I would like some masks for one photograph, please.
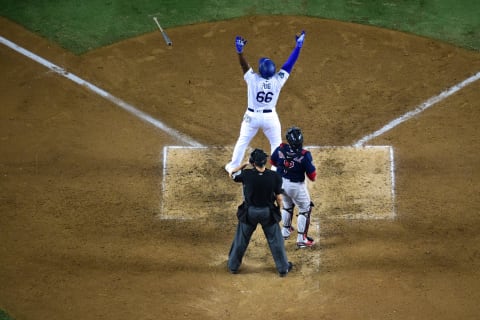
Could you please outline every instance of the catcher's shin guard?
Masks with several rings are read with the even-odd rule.
[[[282,222],[283,226],[282,230],[282,234],[285,240],[289,238],[291,231],[295,230],[291,227],[293,215],[294,207],[286,209],[282,209]]]
[[[298,227],[297,244],[296,242],[297,248],[307,248],[312,247],[315,243],[314,239],[308,236],[308,231],[310,223],[310,217],[313,205],[313,203],[310,203],[310,206],[309,211],[305,212],[300,212],[298,218]]]
[[[313,205],[314,206],[313,202],[310,202],[310,206],[308,211],[304,212],[299,212],[299,215],[297,220],[298,224],[298,235],[302,235],[306,238],[307,236],[310,223],[310,218],[312,210]]]

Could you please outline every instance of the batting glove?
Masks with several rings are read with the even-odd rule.
[[[296,45],[299,49],[300,48],[304,45],[303,44],[305,36],[305,31],[302,31],[300,35],[297,35],[295,36],[296,40]]]
[[[243,47],[246,45],[247,41],[248,40],[246,40],[240,36],[237,36],[235,40],[235,44],[237,53],[239,53],[239,54],[243,52]]]

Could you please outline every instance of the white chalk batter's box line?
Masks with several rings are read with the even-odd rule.
[[[390,190],[392,202],[391,211],[387,216],[381,216],[381,217],[370,214],[356,214],[351,217],[336,218],[336,219],[367,220],[393,219],[396,217],[395,194],[395,174],[394,151],[392,146],[305,146],[305,149],[309,150],[320,149],[357,149],[361,150],[370,149],[384,149],[388,150],[389,156],[389,169],[391,185],[390,186]],[[225,147],[210,147],[204,146],[200,147],[194,146],[164,146],[162,153],[163,164],[162,169],[162,179],[161,190],[162,198],[160,213],[157,217],[163,220],[191,220],[195,218],[191,217],[174,215],[168,215],[165,211],[165,201],[164,197],[166,188],[167,166],[168,153],[170,149],[192,149],[197,150],[202,149],[206,150],[211,149],[220,149]],[[334,219],[333,217],[328,219]]]

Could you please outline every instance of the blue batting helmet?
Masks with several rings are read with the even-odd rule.
[[[268,58],[264,57],[259,60],[259,72],[262,77],[266,79],[270,78],[274,75],[276,71],[276,67],[274,62]]]

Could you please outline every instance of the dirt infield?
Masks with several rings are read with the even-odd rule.
[[[318,181],[310,184],[307,178],[307,184],[311,197],[318,201],[315,210],[317,217],[321,219],[390,219],[395,217],[394,199],[394,179],[392,149],[384,146],[372,147],[325,147],[307,146],[318,167],[317,173]],[[226,159],[231,158],[233,147],[187,147],[173,146],[164,148],[162,187],[161,191],[162,197],[161,219],[203,219],[213,215],[222,215],[226,209],[232,213],[243,200],[243,195],[240,187],[227,181],[219,187],[218,177],[224,175],[223,168]],[[212,206],[212,202],[217,202],[223,205]],[[250,148],[245,155],[248,156],[252,149]]]
[[[296,265],[287,278],[279,278],[268,255],[257,254],[265,242],[257,235],[241,273],[233,276],[226,271],[226,259],[236,224],[235,215],[227,204],[233,186],[221,167],[205,165],[203,170],[215,178],[205,189],[183,188],[183,198],[203,199],[198,219],[162,219],[163,147],[182,144],[181,140],[1,44],[0,57],[2,107],[0,111],[0,258],[0,307],[17,319],[417,319],[478,319],[480,295],[480,174],[478,170],[480,155],[480,82],[473,83],[402,124],[370,141],[369,145],[392,146],[395,157],[395,219],[325,219],[313,212],[320,242],[313,250],[300,251],[287,241],[287,254]],[[233,45],[235,35],[240,34],[249,40],[245,55],[253,67],[264,54],[281,65],[292,51],[295,31],[308,30],[305,45],[280,98],[278,109],[283,128],[293,124],[302,126],[308,146],[348,146],[449,88],[480,71],[480,54],[423,38],[371,27],[312,18],[275,16],[246,18],[183,27],[167,30],[174,45],[168,48],[157,31],[77,57],[0,17],[0,35],[69,71],[209,147],[231,147],[237,138],[246,100],[246,90]],[[267,140],[259,133],[252,144],[267,149]],[[179,202],[176,209],[195,213],[196,208]],[[226,155],[210,154],[215,163],[227,163]],[[331,174],[339,173],[332,164]]]

